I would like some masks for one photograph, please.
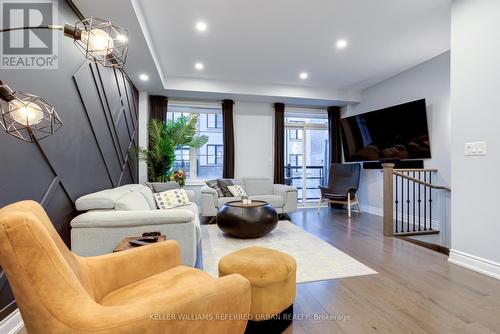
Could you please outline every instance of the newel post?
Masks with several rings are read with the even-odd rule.
[[[393,205],[394,201],[393,196],[393,171],[395,164],[393,163],[382,163],[383,169],[383,223],[384,225],[383,230],[384,236],[393,236]]]

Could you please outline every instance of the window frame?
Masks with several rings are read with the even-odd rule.
[[[207,129],[222,129],[222,114],[220,113],[207,113],[207,120],[206,125]],[[209,119],[210,116],[214,116],[214,126],[210,126]]]
[[[197,133],[204,132],[223,133],[222,106],[218,104],[194,102],[182,101],[169,101],[169,104],[167,114],[167,120],[170,121],[174,119],[177,115],[182,116],[189,116],[190,114],[207,115],[206,124],[206,129],[204,131],[200,117],[197,124]],[[189,166],[190,168],[187,180],[192,184],[202,183],[204,179],[198,176],[198,165],[202,166],[221,167],[223,161],[223,144],[211,144],[207,143],[205,150],[206,156],[201,155],[202,149],[189,148]],[[215,149],[214,162],[221,162],[218,164],[212,164],[208,162],[208,145],[217,146]],[[215,115],[215,127],[208,127],[208,115]],[[202,165],[200,161],[205,160],[206,164]],[[219,151],[222,153],[220,156],[216,156]],[[219,129],[221,131],[212,131]]]

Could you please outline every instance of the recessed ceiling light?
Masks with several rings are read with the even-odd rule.
[[[139,76],[140,80],[145,81],[149,80],[149,76],[146,74],[140,74]]]
[[[347,45],[347,41],[345,39],[341,39],[337,41],[336,46],[338,49],[342,49],[346,47]]]
[[[198,31],[202,32],[206,31],[207,27],[207,24],[204,22],[200,21],[196,23],[196,26],[195,26]]]
[[[204,64],[200,62],[196,62],[194,66],[196,70],[203,70],[204,68]]]
[[[303,80],[304,80],[308,78],[308,73],[306,72],[302,72],[299,74],[299,78]]]

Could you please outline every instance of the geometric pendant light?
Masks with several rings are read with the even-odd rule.
[[[37,96],[20,91],[13,91],[6,85],[0,81],[0,113],[0,124],[8,134],[25,141],[33,143],[49,136],[56,132],[63,124],[54,108],[42,98]]]
[[[78,22],[74,25],[50,25],[31,27],[20,27],[0,29],[0,33],[17,30],[36,29],[63,30],[65,36],[73,39],[74,43],[87,59],[106,67],[121,68],[125,65],[128,49],[128,34],[126,30],[106,20],[91,17]],[[0,124],[8,134],[28,142],[38,141],[56,132],[63,124],[56,111],[43,98],[20,91],[14,91],[0,80]]]

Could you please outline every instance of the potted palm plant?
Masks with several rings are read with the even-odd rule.
[[[140,159],[146,161],[148,168],[148,177],[150,181],[157,182],[165,182],[170,180],[171,173],[175,158],[175,150],[183,147],[198,148],[202,146],[208,142],[208,137],[203,135],[202,136],[196,135],[198,115],[192,115],[188,117],[182,116],[175,120],[164,122],[154,119],[150,121],[149,128],[149,148],[136,147],[135,149]]]

